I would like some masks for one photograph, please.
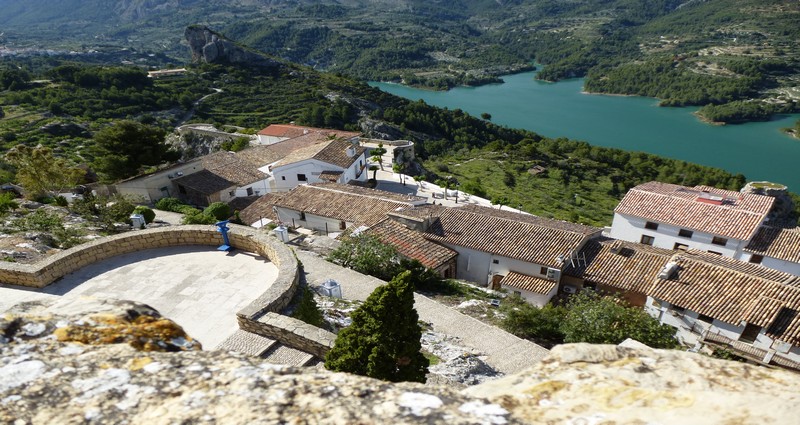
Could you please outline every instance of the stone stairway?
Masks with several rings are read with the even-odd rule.
[[[313,355],[286,346],[273,339],[239,329],[232,335],[222,342],[216,349],[224,351],[233,351],[242,353],[250,356],[263,358],[270,363],[294,366],[313,366],[319,363],[319,359],[316,359]]]

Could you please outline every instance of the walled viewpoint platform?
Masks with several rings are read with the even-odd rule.
[[[265,258],[248,252],[236,251],[229,253],[218,251],[212,246],[177,246],[140,251],[116,256],[82,268],[41,289],[30,289],[0,284],[0,313],[21,301],[50,300],[55,301],[54,310],[64,303],[80,302],[81,297],[89,296],[100,299],[124,299],[148,304],[183,327],[186,332],[201,343],[205,349],[212,349],[238,329],[236,313],[261,295],[277,276],[279,269]]]

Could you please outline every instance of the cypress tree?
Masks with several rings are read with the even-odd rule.
[[[347,372],[394,382],[407,381],[425,382],[429,361],[421,352],[421,329],[418,323],[418,315],[414,307],[414,290],[410,270],[399,274],[385,285],[376,288],[363,304],[351,314],[352,324],[339,332],[334,346],[326,357],[325,366],[329,370]]]

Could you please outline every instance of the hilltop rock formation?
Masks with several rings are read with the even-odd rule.
[[[556,346],[548,359],[524,372],[459,391],[451,387],[405,383],[395,384],[347,374],[266,364],[260,359],[219,351],[143,352],[145,346],[197,349],[146,306],[125,302],[78,302],[65,306],[25,305],[0,317],[0,422],[5,423],[234,423],[312,423],[333,424],[356,423],[503,424],[526,423],[704,423],[793,423],[800,408],[800,375],[681,352],[646,348],[579,344]],[[167,333],[146,333],[150,345],[133,343],[127,324],[152,322],[158,320]],[[83,330],[76,335],[103,335],[107,338],[67,338],[71,333],[63,329],[77,326]],[[116,326],[117,333],[106,330]]]
[[[191,26],[185,29],[184,35],[190,47],[193,62],[241,64],[250,66],[267,67],[279,67],[280,63],[264,55],[248,50],[232,41],[227,39],[208,28],[203,26]]]

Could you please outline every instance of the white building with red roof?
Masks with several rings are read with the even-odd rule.
[[[616,207],[610,237],[617,239],[640,243],[666,249],[686,250],[693,249],[738,259],[742,259],[745,247],[755,236],[766,219],[775,201],[773,197],[754,194],[747,194],[704,186],[688,187],[658,182],[650,182],[633,187]]]
[[[299,126],[292,124],[273,124],[257,132],[257,144],[262,145],[268,145],[314,133],[321,134],[325,136],[339,137],[347,139],[357,138],[361,134],[356,132],[349,132],[338,130],[325,129],[303,126]]]

